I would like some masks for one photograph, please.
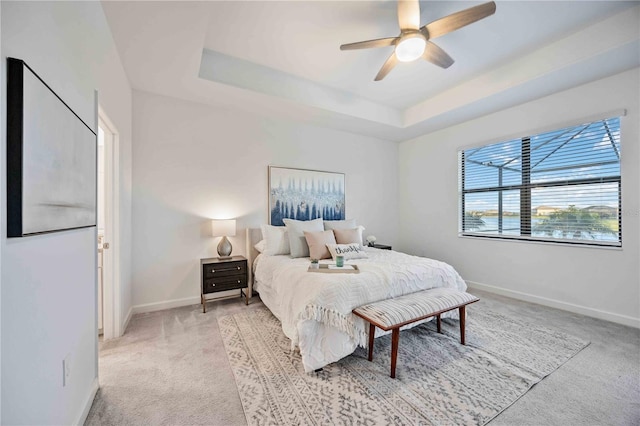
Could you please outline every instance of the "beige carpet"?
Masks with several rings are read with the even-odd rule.
[[[150,313],[134,315],[124,337],[100,343],[99,372],[100,388],[86,422],[87,425],[193,425],[240,426],[247,424],[235,380],[218,326],[218,317],[264,308],[262,302],[255,297],[247,307],[241,297],[209,303],[206,315],[199,304]],[[490,426],[640,425],[640,330],[600,320],[475,290],[481,301],[469,308],[470,315],[491,311],[512,318],[521,318],[528,323],[555,329],[591,342],[589,346],[531,389],[515,403],[490,422]]]
[[[304,373],[299,354],[290,351],[290,341],[283,335],[279,321],[265,308],[223,317],[218,320],[221,334],[236,381],[247,421],[249,425],[350,424],[485,424],[526,393],[529,389],[588,345],[587,341],[491,312],[470,310],[467,328],[467,346],[460,346],[457,321],[445,322],[443,326],[444,335],[436,334],[432,323],[401,332],[397,376],[396,380],[389,378],[390,336],[376,339],[374,362],[367,362],[365,349],[359,349],[352,355],[327,367],[320,373]]]

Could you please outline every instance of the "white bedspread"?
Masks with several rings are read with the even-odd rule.
[[[306,258],[292,259],[288,256],[258,256],[255,265],[256,290],[260,293],[262,300],[281,321],[285,335],[291,339],[293,347],[299,348],[306,371],[313,371],[352,353],[358,345],[367,347],[367,332],[364,321],[351,313],[354,308],[369,303],[435,287],[450,287],[466,291],[466,284],[455,270],[446,263],[387,250],[364,248],[370,258],[353,260],[345,263],[358,265],[361,272],[357,274],[331,274],[306,272],[310,261]]]

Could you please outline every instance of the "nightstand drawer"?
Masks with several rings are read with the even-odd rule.
[[[203,283],[203,293],[206,294],[216,292],[236,289],[243,288],[247,288],[247,275],[243,273],[243,275],[220,277],[205,279]]]
[[[233,275],[246,275],[247,261],[234,261],[236,262],[212,263],[203,265],[203,276],[205,279],[228,276]]]

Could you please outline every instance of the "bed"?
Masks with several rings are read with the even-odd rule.
[[[281,322],[284,334],[291,340],[292,349],[300,351],[305,371],[310,372],[337,361],[353,352],[357,346],[367,347],[368,333],[364,320],[352,314],[353,309],[362,305],[436,287],[448,287],[466,291],[466,284],[454,268],[444,262],[413,256],[398,252],[367,247],[363,248],[369,258],[344,261],[348,264],[358,264],[359,274],[328,274],[307,272],[310,258],[291,258],[287,255],[262,255],[253,247],[261,238],[261,229],[248,229],[247,234],[247,244],[252,273],[253,290],[258,292],[262,301]],[[457,310],[442,317],[457,317]],[[386,333],[377,329],[376,338]],[[320,263],[332,263],[332,260],[321,260]],[[420,322],[409,325],[415,327]]]

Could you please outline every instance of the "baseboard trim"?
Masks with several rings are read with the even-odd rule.
[[[623,315],[601,310],[552,299],[512,290],[472,281],[466,281],[468,285],[471,289],[476,289],[516,299],[534,303],[571,312],[604,320],[636,328],[640,328],[640,318],[636,318],[629,316]]]
[[[84,425],[88,415],[91,408],[97,392],[99,388],[99,381],[97,376],[92,383],[90,392],[85,402],[83,409],[77,419],[73,424],[80,426]]]
[[[128,326],[130,321],[133,314],[133,307],[130,307],[130,308],[126,316],[121,329],[121,335],[124,335]]]
[[[136,305],[132,307],[133,314],[146,313],[169,309],[179,307],[191,305],[195,304],[200,303],[200,297],[187,297],[189,298],[176,299],[158,302]]]
[[[158,311],[190,305],[200,304],[201,301],[199,296],[176,299],[158,302],[136,305],[132,307],[133,314],[146,313]],[[209,301],[228,298],[235,295],[239,297],[238,290],[231,290],[227,291],[221,291],[215,295],[219,297],[211,298],[207,298],[207,301]]]

